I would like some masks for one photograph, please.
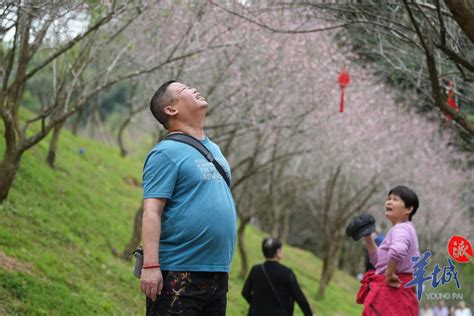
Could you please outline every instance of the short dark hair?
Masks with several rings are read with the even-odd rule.
[[[168,115],[164,111],[165,107],[174,101],[173,95],[167,90],[169,85],[175,82],[175,80],[169,80],[161,85],[155,93],[152,98],[150,102],[150,109],[153,115],[158,121],[160,123],[168,130],[168,123],[169,119]]]
[[[269,259],[275,257],[276,253],[278,249],[282,248],[282,244],[278,239],[270,237],[263,239],[262,246],[262,251],[265,257]]]
[[[419,202],[417,194],[412,190],[409,188],[405,186],[396,186],[389,191],[388,196],[392,194],[400,197],[403,201],[405,205],[405,207],[410,208],[408,207],[413,207],[413,211],[409,214],[409,220],[411,221],[412,218],[415,214],[416,213],[419,206]]]

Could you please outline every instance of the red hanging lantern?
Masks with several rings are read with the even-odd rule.
[[[341,90],[340,107],[340,111],[341,113],[344,112],[344,89],[349,85],[350,81],[350,77],[348,73],[346,71],[344,67],[343,66],[339,75],[338,80]]]
[[[454,85],[453,81],[450,81],[449,84],[448,96],[447,101],[448,106],[457,111],[459,108],[455,100],[454,95]],[[452,116],[446,113],[445,114],[447,121],[448,126],[450,124],[452,120]]]

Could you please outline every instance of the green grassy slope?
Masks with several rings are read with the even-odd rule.
[[[141,198],[141,189],[126,179],[141,179],[142,161],[120,158],[116,148],[108,147],[90,140],[73,136],[68,132],[64,132],[60,144],[56,170],[51,169],[44,163],[48,142],[42,142],[24,155],[20,170],[8,199],[0,207],[0,315],[141,315],[144,311],[144,298],[139,292],[138,280],[131,275],[131,264],[115,257],[110,250],[110,245],[121,250],[130,237],[132,220]],[[336,274],[334,282],[329,286],[325,300],[315,302],[315,298],[321,266],[321,261],[310,253],[289,246],[284,248],[285,256],[283,263],[293,268],[305,292],[318,315],[360,315],[361,308],[354,303],[358,282],[344,273]],[[247,305],[240,295],[243,280],[237,278],[241,259],[236,255],[231,275],[228,316],[246,315]],[[250,226],[246,233],[246,240],[252,265],[261,261],[259,246],[264,235]],[[0,141],[0,152],[4,150],[3,137]],[[80,156],[78,148],[84,148],[86,152]],[[296,315],[301,315],[300,309],[296,308]]]

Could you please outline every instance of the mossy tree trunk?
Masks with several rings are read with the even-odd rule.
[[[62,120],[53,130],[53,132],[46,160],[48,164],[51,168],[55,168],[56,155],[61,132],[66,120]]]
[[[238,248],[241,259],[241,269],[239,273],[239,278],[245,278],[249,269],[248,258],[248,257],[245,246],[245,239],[244,232],[245,234],[245,229],[250,220],[250,217],[244,217],[246,218],[241,218],[240,221],[237,234],[238,240]]]
[[[125,260],[130,261],[132,257],[132,255],[134,251],[139,244],[141,240],[142,219],[143,213],[143,202],[137,210],[135,214],[133,229],[132,235],[128,243],[123,251],[121,255],[121,258]]]

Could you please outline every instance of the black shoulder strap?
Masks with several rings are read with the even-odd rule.
[[[220,164],[214,158],[211,152],[198,140],[192,136],[187,134],[179,133],[174,134],[170,134],[166,136],[165,140],[171,140],[179,142],[184,143],[193,147],[201,153],[209,162],[213,163],[219,173],[223,178],[230,188],[230,181],[226,173]]]
[[[270,279],[264,266],[264,264],[262,264],[260,265],[266,278],[267,279],[270,286],[278,302],[284,311],[286,312],[286,310],[284,306],[280,300],[280,299],[274,286]]]

